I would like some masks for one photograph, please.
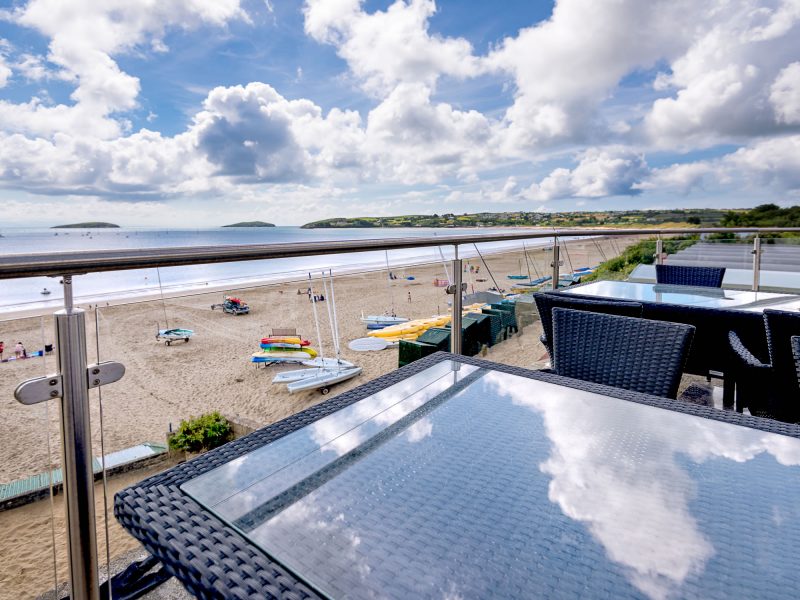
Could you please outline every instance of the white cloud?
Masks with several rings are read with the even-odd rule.
[[[159,51],[164,47],[161,38],[169,27],[194,28],[204,24],[221,26],[236,18],[247,18],[236,0],[180,0],[156,3],[145,0],[112,0],[101,2],[82,0],[66,3],[55,0],[33,0],[5,16],[17,24],[34,29],[50,39],[47,60],[64,70],[63,77],[75,79],[76,87],[71,95],[74,105],[53,107],[59,118],[50,118],[54,113],[35,103],[12,105],[3,102],[5,115],[0,114],[0,127],[8,131],[7,125],[15,125],[12,130],[23,131],[18,123],[26,124],[26,131],[40,136],[66,131],[66,125],[73,125],[72,133],[90,135],[109,139],[125,132],[125,123],[113,119],[108,115],[136,108],[140,85],[138,78],[123,72],[111,56],[130,51],[141,45],[149,44],[150,48]],[[28,62],[29,72],[38,75],[39,71],[29,69],[34,66]],[[73,117],[64,114],[72,111],[79,113]],[[27,110],[31,113],[28,119],[21,113]]]
[[[534,183],[527,193],[532,199],[545,200],[574,197],[594,198],[619,195],[635,195],[640,193],[636,186],[650,172],[643,156],[632,151],[619,148],[602,149],[592,148],[580,154],[578,166],[573,169],[557,168],[539,183]]]
[[[633,189],[644,190],[665,190],[676,191],[682,194],[687,194],[697,187],[702,186],[706,178],[711,175],[715,176],[717,182],[721,182],[721,174],[715,171],[714,167],[706,162],[700,161],[692,163],[676,164],[660,169],[654,169],[644,181],[633,185]]]
[[[661,89],[673,92],[672,96],[656,100],[645,120],[646,131],[652,143],[660,147],[679,148],[705,146],[773,133],[780,129],[780,123],[776,123],[771,106],[770,86],[787,63],[800,57],[799,35],[800,5],[794,0],[778,1],[767,6],[762,2],[751,0],[734,3],[718,2],[712,5],[697,3],[707,8],[695,25],[696,32],[688,50],[670,64],[670,74],[664,73],[657,80]]]
[[[765,140],[738,150],[724,159],[723,166],[739,177],[744,177],[748,183],[754,186],[770,186],[774,189],[785,191],[800,191],[800,135],[795,135]]]
[[[462,38],[446,38],[428,33],[428,21],[437,9],[433,0],[397,0],[385,11],[363,12],[359,0],[305,0],[305,31],[318,41],[335,45],[338,53],[347,62],[352,72],[368,92],[382,97],[387,95],[399,84],[423,84],[432,88],[440,76],[469,77],[479,73],[479,64],[470,44]]]
[[[800,124],[800,62],[794,62],[781,70],[771,87],[769,99],[773,106],[778,121],[789,124]]]
[[[713,187],[719,191],[734,189],[739,190],[743,189],[761,193],[767,192],[772,194],[795,193],[800,191],[800,135],[793,135],[761,140],[716,159],[677,164],[654,170],[640,183],[635,185],[635,189],[671,191],[687,194],[697,187]]]
[[[370,112],[366,133],[367,151],[373,162],[373,168],[381,179],[411,183],[423,182],[434,183],[444,176],[468,177],[484,165],[488,154],[488,145],[491,133],[488,120],[478,111],[460,111],[445,103],[432,104],[430,100],[430,90],[422,84],[403,84],[396,87],[386,100]]]
[[[674,56],[687,42],[691,32],[684,26],[696,3],[676,1],[640,2],[636,0],[601,2],[594,0],[570,0],[556,3],[551,19],[520,31],[519,35],[505,39],[486,59],[488,66],[512,74],[517,88],[513,104],[505,114],[505,129],[500,132],[507,152],[514,153],[544,145],[588,137],[597,106],[612,93],[619,80],[637,67],[648,67],[661,58]]]

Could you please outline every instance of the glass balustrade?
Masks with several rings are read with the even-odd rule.
[[[15,399],[14,392],[20,382],[28,379],[45,376],[57,370],[52,317],[38,315],[36,306],[27,306],[24,314],[37,316],[14,316],[7,312],[0,317],[0,342],[4,346],[0,358],[0,407],[3,426],[3,442],[0,446],[0,537],[2,545],[3,567],[0,571],[0,589],[3,597],[32,597],[55,586],[56,580],[63,581],[66,575],[65,532],[63,495],[58,492],[62,486],[59,415],[59,402],[46,397],[40,402],[25,406]]]
[[[143,556],[141,548],[116,524],[111,507],[114,493],[203,449],[190,444],[182,422],[218,412],[231,426],[230,436],[238,436],[287,416],[439,350],[451,350],[454,281],[460,278],[464,285],[461,352],[505,364],[530,368],[545,368],[550,358],[540,340],[542,329],[531,293],[553,288],[554,238],[500,244],[460,243],[457,257],[452,245],[424,248],[411,256],[405,251],[372,251],[368,260],[347,265],[325,256],[292,258],[291,268],[250,269],[244,279],[227,263],[216,263],[204,279],[202,265],[192,266],[189,280],[181,267],[154,268],[73,276],[75,305],[85,311],[87,363],[121,362],[127,371],[120,381],[90,390],[91,445],[95,471],[95,524],[99,562],[125,563]],[[0,576],[0,588],[15,595],[36,595],[57,587],[63,592],[69,581],[63,493],[50,496],[51,479],[58,488],[61,462],[60,399],[25,406],[14,400],[14,390],[21,381],[58,371],[52,298],[62,299],[61,284],[48,279],[49,296],[24,307],[29,317],[10,312],[0,323],[0,337],[5,343],[3,357],[16,359],[0,364],[0,395],[9,433],[0,453],[0,481],[8,490],[33,486],[39,490],[21,505],[0,512],[0,526],[10,558]],[[557,284],[562,289],[598,280],[654,281],[658,234],[557,237]],[[715,236],[662,235],[663,263],[727,267],[725,286],[749,289],[753,282],[753,236]],[[800,246],[792,239],[761,240],[761,287],[796,292],[788,265],[800,263]],[[17,340],[24,343],[29,357],[17,359],[13,355]],[[170,452],[168,440],[178,435],[177,447]],[[113,290],[123,280],[129,289]]]

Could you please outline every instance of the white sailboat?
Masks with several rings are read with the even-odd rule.
[[[327,304],[334,350],[337,358],[325,358],[323,353],[315,300],[312,304],[317,332],[320,344],[320,356],[302,363],[311,368],[288,371],[277,374],[273,379],[273,383],[286,383],[288,391],[292,393],[315,389],[319,389],[322,394],[327,394],[331,385],[344,381],[356,376],[362,372],[362,368],[342,359],[340,355],[338,324],[336,312],[335,294],[332,273],[330,271],[330,293],[323,272],[323,280],[324,292],[330,300]]]

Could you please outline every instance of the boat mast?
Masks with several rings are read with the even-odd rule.
[[[329,318],[329,323],[331,332],[333,349],[338,363],[339,357],[339,350],[334,321],[334,316],[332,312],[332,297],[328,289],[325,272],[323,270],[321,277],[325,294],[327,298],[326,302],[326,306]]]
[[[170,329],[168,321],[167,316],[165,301],[163,291],[162,283],[160,275],[160,269],[156,267],[160,294],[165,320],[165,329],[169,330]]]
[[[311,290],[311,294],[312,306],[316,330],[318,342],[319,350],[320,357],[322,358],[322,362],[324,365],[324,354],[321,335],[316,305],[317,301],[314,293],[313,286],[313,281],[310,273],[308,274],[309,282],[309,289]]]
[[[389,265],[388,250],[385,250],[385,258],[387,274],[387,284],[389,291],[392,313],[391,311],[392,316],[396,316],[395,306],[395,302],[392,283],[391,277],[391,273]],[[333,284],[331,278],[331,287]]]
[[[523,240],[522,244],[523,248],[523,254],[525,258],[526,262],[526,266],[528,275],[528,282],[529,284],[532,280],[529,261],[528,260],[527,252],[526,250],[525,243]]]
[[[332,270],[329,270],[330,282],[330,295],[333,308],[333,322],[335,334],[335,345],[337,360],[338,364],[340,361],[340,336],[338,326],[338,320],[334,288],[334,282],[332,272]]]

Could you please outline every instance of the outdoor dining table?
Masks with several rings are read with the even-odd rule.
[[[791,294],[689,286],[681,285],[619,281],[595,281],[585,284],[564,288],[559,292],[579,295],[637,301],[645,303],[666,304],[693,307],[733,310],[760,313],[766,308],[772,308],[780,310],[800,310],[800,296]]]
[[[762,363],[768,364],[770,360],[762,313],[767,308],[790,311],[800,310],[800,295],[736,290],[717,288],[618,281],[596,281],[563,289],[558,292],[593,299],[602,298],[637,301],[643,305],[643,318],[689,324],[697,328],[684,372],[703,376],[716,375],[724,377],[723,404],[727,407],[733,406],[735,381],[730,375],[733,370],[728,335],[732,330]]]
[[[794,598],[800,583],[800,427],[446,353],[436,353],[123,490],[115,499],[115,517],[192,593],[202,598],[531,598]]]

